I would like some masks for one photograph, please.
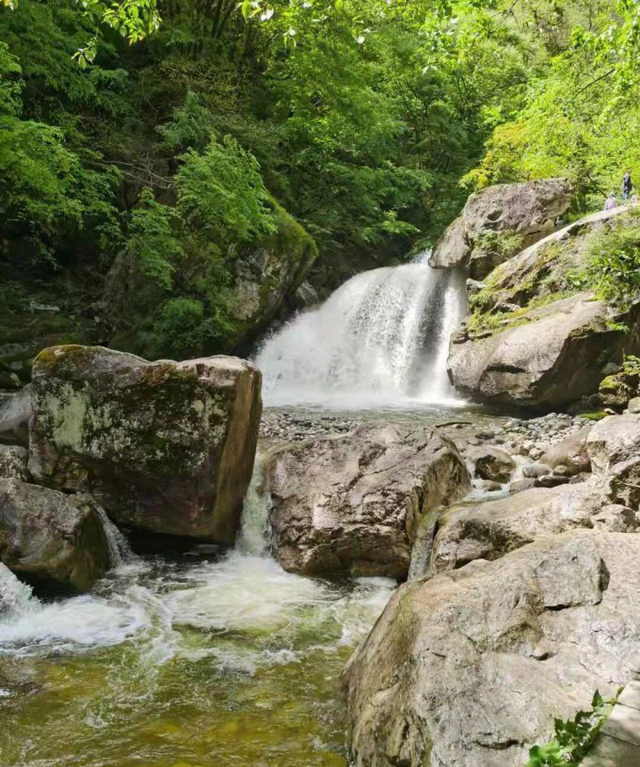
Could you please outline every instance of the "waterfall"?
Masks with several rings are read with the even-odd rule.
[[[32,594],[31,588],[22,582],[2,563],[0,563],[0,621],[13,618],[33,610],[38,606],[38,601]]]
[[[345,404],[352,407],[374,404],[396,405],[411,401],[438,404],[453,399],[453,394],[446,373],[449,337],[461,320],[466,310],[463,277],[454,271],[432,269],[426,262],[427,254],[422,254],[419,260],[402,266],[381,268],[356,275],[344,284],[319,308],[300,314],[266,341],[255,360],[264,375],[264,393],[267,404]]]
[[[135,557],[124,535],[118,528],[109,518],[103,508],[97,505],[98,512],[101,519],[108,547],[110,567],[112,569],[116,569],[131,561]]]

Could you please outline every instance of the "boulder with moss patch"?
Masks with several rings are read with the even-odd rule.
[[[234,299],[231,306],[231,314],[237,329],[234,343],[237,348],[244,349],[254,341],[278,315],[296,307],[296,294],[317,257],[317,248],[313,239],[300,224],[274,201],[277,228],[275,232],[263,236],[260,242],[240,252],[234,262]]]
[[[437,244],[430,262],[432,266],[439,268],[467,267],[471,277],[477,280],[481,279],[516,252],[548,234],[554,226],[554,219],[569,209],[572,193],[571,183],[565,178],[550,178],[515,184],[502,184],[489,187],[470,196],[459,218],[454,221]]]
[[[454,385],[467,396],[478,401],[542,409],[562,408],[595,394],[610,369],[618,369],[625,354],[636,354],[640,348],[640,304],[632,298],[624,302],[604,300],[597,289],[592,259],[619,238],[621,230],[636,227],[635,211],[615,210],[595,214],[573,224],[528,248],[496,268],[470,300],[472,314],[452,340],[449,362],[450,377]],[[590,406],[603,404],[600,398]]]
[[[243,501],[253,468],[261,408],[259,371],[247,361],[221,356],[181,362],[166,361],[149,362],[136,356],[99,347],[66,346],[46,349],[34,361],[29,470],[36,481],[54,488],[91,493],[117,523],[154,532],[230,543],[234,541]]]

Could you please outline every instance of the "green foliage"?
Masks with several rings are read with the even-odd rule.
[[[213,240],[225,246],[245,242],[254,235],[274,230],[272,215],[267,203],[268,195],[260,173],[260,166],[250,152],[243,150],[237,141],[227,135],[221,144],[213,139],[202,154],[190,149],[182,157],[183,163],[176,176],[175,182],[178,193],[178,210],[189,224],[207,232]]]
[[[177,260],[184,254],[180,240],[173,233],[171,223],[172,211],[168,207],[157,202],[151,190],[147,188],[142,191],[139,200],[139,207],[132,212],[126,248],[134,283],[142,287],[146,283],[150,283],[163,291],[169,291],[173,284],[173,277]]]
[[[158,126],[157,131],[162,136],[164,145],[170,150],[177,153],[190,149],[202,152],[215,135],[214,122],[211,114],[197,94],[192,91],[186,93],[184,104],[175,109],[170,122]]]
[[[501,262],[507,260],[522,249],[523,241],[523,237],[513,232],[507,231],[487,231],[478,236],[475,241],[475,248],[494,253],[499,257]]]
[[[588,255],[589,264],[586,271],[591,284],[594,288],[598,297],[626,306],[640,295],[640,222],[633,225],[615,227],[597,237],[591,246]]]
[[[591,711],[579,711],[573,720],[554,719],[554,738],[547,744],[534,746],[529,753],[529,761],[527,767],[577,767],[592,745],[601,727],[605,721],[615,703],[615,699],[605,701],[597,690],[593,697]]]
[[[547,63],[543,70],[533,71],[525,103],[510,120],[496,127],[482,163],[462,180],[471,188],[479,188],[494,183],[563,175],[574,180],[581,208],[601,207],[605,195],[611,190],[618,190],[624,170],[628,167],[640,170],[640,150],[636,139],[640,126],[637,103],[640,92],[640,67],[638,61],[640,11],[637,3],[621,0],[611,3],[593,0],[582,3],[571,0],[560,2],[520,0],[512,5],[518,25],[536,31],[535,44]]]
[[[630,355],[625,355],[623,363],[623,371],[624,375],[640,377],[640,358],[636,356]]]
[[[319,246],[314,277],[327,289],[355,270],[398,260],[419,241],[431,245],[461,208],[467,195],[459,179],[473,186],[565,172],[576,180],[583,208],[618,184],[623,165],[640,166],[635,7],[626,1],[583,0],[437,0],[400,3],[383,0],[251,0],[186,0],[179,2],[89,0],[21,0],[14,11],[0,10],[0,172],[3,178],[0,257],[13,273],[29,262],[28,277],[47,277],[46,263],[56,263],[74,279],[82,268],[92,272],[97,293],[108,275],[121,267],[140,307],[123,307],[117,331],[132,349],[168,353],[171,331],[209,350],[227,349],[235,336],[233,287],[242,254],[268,242],[285,249],[276,199]],[[630,265],[619,257],[608,265],[618,281]],[[509,252],[517,246],[508,240],[486,244]]]

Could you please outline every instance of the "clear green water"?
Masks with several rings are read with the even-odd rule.
[[[220,559],[173,562],[158,558],[134,561],[117,569],[89,595],[47,604],[23,597],[13,614],[0,621],[0,765],[8,767],[345,767],[344,715],[338,676],[354,647],[380,614],[395,584],[380,578],[338,585],[285,573],[265,552],[261,535],[265,511],[254,499],[254,507],[247,510],[243,537],[237,550]]]

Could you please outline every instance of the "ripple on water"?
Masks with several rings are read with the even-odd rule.
[[[100,584],[95,593],[44,605],[34,600],[27,611],[0,624],[0,687],[8,694],[0,699],[0,715],[8,725],[0,729],[0,752],[12,767],[177,767],[345,767],[342,705],[336,679],[353,646],[372,626],[395,585],[386,579],[364,579],[351,583],[337,584],[287,573],[270,557],[233,552],[222,560],[185,565],[151,560],[121,568]],[[31,675],[28,694],[3,679],[2,657],[15,657]]]

